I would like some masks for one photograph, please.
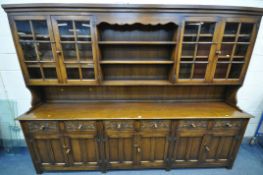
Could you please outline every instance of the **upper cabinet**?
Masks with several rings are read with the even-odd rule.
[[[49,14],[49,16],[12,16],[11,24],[22,69],[28,85],[147,85],[205,84],[241,84],[249,62],[255,40],[259,19],[254,17],[210,16],[185,16],[176,17],[158,16],[149,18],[150,20],[144,21],[142,16],[137,23],[134,16],[130,16],[127,23],[120,17],[109,20],[101,14],[74,16],[63,16]]]

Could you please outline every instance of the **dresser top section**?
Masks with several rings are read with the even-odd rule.
[[[208,103],[47,103],[42,105],[19,117],[18,120],[92,120],[115,119],[189,119],[202,118],[206,119],[213,118],[251,118],[252,116],[246,113],[240,111],[232,107],[225,103],[221,102],[212,102]]]
[[[61,11],[59,10],[68,11],[84,11],[86,10],[96,12],[105,12],[106,8],[108,13],[114,11],[119,12],[124,10],[124,12],[134,11],[135,12],[142,11],[163,12],[161,11],[170,12],[185,12],[189,13],[189,11],[195,11],[195,9],[197,13],[207,12],[205,13],[216,13],[219,11],[223,13],[229,13],[233,14],[237,13],[250,14],[254,14],[263,15],[263,9],[261,8],[252,7],[230,6],[203,5],[186,5],[164,4],[98,4],[76,3],[27,3],[23,4],[6,4],[2,5],[6,12],[21,12],[25,11],[28,12],[33,11],[37,11],[43,9],[43,11]]]

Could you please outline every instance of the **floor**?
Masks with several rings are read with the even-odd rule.
[[[142,175],[140,174],[147,175],[263,175],[263,148],[257,145],[253,146],[243,144],[240,149],[237,159],[232,170],[224,169],[226,168],[208,169],[178,169],[167,172],[163,170],[138,170],[130,171],[132,170],[126,171],[111,171],[106,173],[106,175]],[[33,175],[35,174],[33,166],[31,162],[30,156],[26,150],[25,150],[15,154],[8,154],[0,151],[0,175]],[[102,173],[95,171],[86,171],[84,172],[68,172],[64,173],[60,172],[44,173],[42,174],[46,175],[102,175]]]

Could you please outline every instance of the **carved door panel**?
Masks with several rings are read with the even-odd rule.
[[[137,163],[142,166],[146,166],[165,167],[166,159],[167,159],[168,147],[168,137],[170,129],[170,121],[168,120],[147,120],[139,122],[141,123],[140,131],[137,136],[137,140],[135,144],[137,159]]]
[[[99,155],[99,141],[97,135],[96,121],[66,121],[65,124],[65,135],[64,133],[66,144],[65,142],[64,148],[69,157],[69,161],[71,166],[85,166],[85,168],[90,169],[97,169],[99,165],[100,156]]]
[[[27,122],[28,135],[29,134],[30,135],[29,140],[30,147],[32,147],[35,158],[38,164],[43,167],[58,166],[65,166],[67,163],[67,158],[66,153],[63,147],[64,144],[62,136],[61,138],[60,136],[58,127],[58,123],[54,121],[39,121],[35,122]]]
[[[113,120],[115,121],[104,121],[104,124],[105,134],[103,139],[105,144],[106,164],[107,168],[126,168],[130,167],[131,168],[134,163],[135,159],[134,135],[134,122],[132,121],[128,121],[120,120],[122,121],[117,121]]]

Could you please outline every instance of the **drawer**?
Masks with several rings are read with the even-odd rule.
[[[217,129],[237,129],[241,128],[242,124],[242,120],[228,119],[230,120],[216,120],[214,124],[214,127],[212,128]]]
[[[206,120],[180,120],[178,126],[179,129],[185,129],[183,128],[188,129],[206,129],[208,125],[208,121]]]
[[[134,121],[128,120],[123,120],[119,121],[120,120],[116,121],[104,121],[104,126],[106,130],[114,130],[118,131],[125,130],[134,130]]]
[[[67,131],[96,131],[96,121],[66,121],[65,123],[65,127]]]
[[[30,133],[39,133],[43,132],[41,133],[52,132],[58,132],[58,123],[55,121],[29,121],[31,122],[27,122],[28,129]]]
[[[143,120],[145,121],[141,121],[141,130],[169,130],[170,126],[170,121],[168,120]]]

